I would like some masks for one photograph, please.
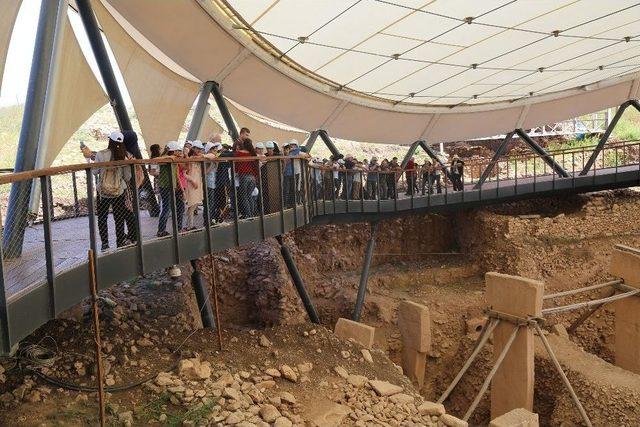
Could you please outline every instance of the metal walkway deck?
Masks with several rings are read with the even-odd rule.
[[[474,189],[472,184],[466,185],[464,191],[411,197],[405,196],[389,200],[326,200],[313,197],[296,207],[260,217],[234,222],[226,222],[210,228],[211,247],[213,251],[221,251],[234,247],[261,241],[267,238],[282,234],[311,223],[359,222],[418,212],[423,213],[465,209],[493,203],[567,193],[578,193],[640,185],[640,165],[629,165],[616,168],[600,169],[585,176],[572,175],[568,178],[559,178],[554,175],[488,182],[479,189]],[[51,241],[55,277],[52,285],[48,279],[45,259],[42,224],[31,227],[26,232],[22,257],[15,259],[7,259],[4,263],[4,279],[7,301],[9,341],[12,345],[52,318],[50,300],[55,301],[55,314],[59,313],[73,306],[89,295],[87,253],[90,242],[88,230],[88,216],[55,221]],[[176,243],[173,237],[156,238],[157,219],[146,214],[139,214],[143,244],[108,251],[99,255],[97,261],[97,277],[101,290],[116,283],[134,278],[146,273],[198,258],[208,253],[207,234],[201,219],[198,230],[179,234]],[[3,342],[3,348],[9,348],[8,343]]]

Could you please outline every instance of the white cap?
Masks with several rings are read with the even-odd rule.
[[[207,142],[204,146],[204,152],[207,153],[214,147],[214,143],[210,142]]]
[[[275,145],[274,141],[267,141],[265,144],[265,146],[267,149],[274,148],[275,146]]]
[[[338,162],[338,164],[345,164],[345,161],[343,159],[339,159]]]
[[[293,139],[289,141],[288,145],[294,145],[298,146],[299,144],[297,140],[295,139]]]
[[[192,147],[194,142],[190,140],[186,140],[182,145],[183,147],[187,144],[191,145]]]
[[[204,147],[201,141],[197,140],[192,142],[192,148],[195,148],[203,150],[204,148]]]
[[[283,144],[283,148],[285,148],[289,146],[289,144],[290,143],[286,142]]]
[[[179,151],[180,149],[180,148],[179,144],[175,141],[171,141],[167,143],[166,147],[167,151]]]
[[[255,146],[256,149],[265,149],[265,144],[261,142],[258,142]]]
[[[118,131],[115,131],[110,134],[109,139],[110,139],[117,142],[122,142],[124,141],[124,137],[123,133]]]

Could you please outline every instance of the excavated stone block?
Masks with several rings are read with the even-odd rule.
[[[517,408],[496,418],[490,422],[489,427],[539,427],[539,419],[538,414],[533,413],[523,408]]]
[[[544,284],[539,281],[522,277],[503,274],[492,272],[485,274],[486,292],[486,298],[488,303],[494,310],[515,316],[524,317],[528,315],[537,316],[541,316],[542,312],[542,297],[544,290]]]
[[[367,325],[344,318],[339,318],[334,331],[335,335],[344,339],[352,339],[366,348],[370,349],[373,345],[375,333],[375,328]]]
[[[615,316],[615,364],[624,369],[640,374],[640,296],[632,296],[618,301],[614,302]],[[612,275],[623,279],[625,285],[640,289],[640,256],[620,249],[614,249],[609,270]]]
[[[431,326],[429,310],[426,306],[405,300],[400,303],[398,310],[398,324],[402,337],[403,347],[412,349],[422,353],[429,353],[431,345]]]
[[[423,387],[426,367],[426,359],[427,353],[419,352],[409,348],[404,347],[402,353],[402,363],[403,373],[410,379],[418,384],[419,388]]]
[[[532,410],[534,390],[534,350],[533,331],[526,327],[520,329],[511,347],[494,377],[491,384],[491,418],[496,418],[514,409],[521,408]],[[494,273],[487,273],[485,277],[487,301],[494,310],[523,318],[532,315],[541,316],[544,286],[542,282],[516,276]],[[499,356],[514,331],[515,324],[502,320],[494,330],[493,337],[493,357],[495,361]]]
[[[609,271],[612,275],[623,279],[625,285],[637,288],[640,288],[640,255],[618,249],[613,250]]]

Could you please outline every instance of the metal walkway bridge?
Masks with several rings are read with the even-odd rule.
[[[6,353],[20,340],[51,319],[89,296],[87,251],[92,248],[96,254],[97,282],[100,289],[212,253],[278,236],[309,224],[344,222],[373,222],[396,215],[458,210],[522,199],[635,186],[640,184],[640,143],[632,141],[610,145],[599,151],[589,170],[582,167],[590,163],[590,147],[550,152],[545,156],[516,156],[495,158],[490,161],[470,161],[465,165],[463,191],[453,191],[448,170],[443,169],[441,192],[429,192],[428,182],[423,193],[421,187],[422,171],[387,170],[377,173],[377,181],[394,182],[385,195],[381,194],[382,185],[376,188],[377,194],[369,194],[359,186],[368,180],[365,171],[336,171],[302,158],[219,158],[212,162],[199,158],[176,161],[164,158],[156,160],[136,160],[103,164],[83,164],[0,176],[0,201],[5,206],[10,185],[38,179],[43,194],[36,220],[26,228],[23,239],[5,240],[2,246],[0,305],[1,349]],[[198,165],[203,181],[206,185],[206,167],[212,163],[229,165],[229,175],[241,175],[241,162],[255,164],[259,172],[255,183],[262,191],[252,193],[255,203],[253,214],[242,218],[242,187],[228,186],[229,193],[215,193],[222,201],[202,196],[202,207],[191,230],[183,231],[179,225],[179,209],[171,209],[168,236],[157,237],[158,220],[145,211],[136,191],[132,191],[133,226],[138,237],[134,243],[100,252],[96,221],[97,214],[93,174],[94,169],[109,167],[129,168],[136,182],[136,168],[156,164],[173,171],[186,165]],[[286,180],[287,161],[299,163],[300,181]],[[227,219],[210,227],[212,202]],[[111,241],[115,242],[113,218],[110,214],[107,224]],[[210,195],[208,186],[202,185],[203,195]],[[416,180],[414,191],[408,191],[412,180]],[[170,200],[172,206],[179,202],[172,196]],[[344,191],[348,186],[351,190],[345,199]],[[21,197],[31,197],[26,191]]]

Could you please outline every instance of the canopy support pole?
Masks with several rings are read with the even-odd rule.
[[[202,85],[188,132],[186,139],[190,141],[196,140],[201,130],[205,115],[207,113],[208,101],[210,95],[215,84],[213,81],[207,81]]]
[[[109,58],[103,38],[95,15],[92,8],[90,0],[76,0],[77,8],[86,34],[90,43],[91,49],[95,59],[111,105],[113,109],[119,127],[122,132],[129,131],[134,131],[117,81],[115,76],[114,69]],[[143,168],[145,178],[142,186],[148,195],[146,201],[148,204],[150,215],[156,217],[159,213],[159,208],[158,203],[154,195],[154,191],[146,168]],[[142,159],[142,153],[137,143],[126,147],[136,159]]]
[[[611,134],[625,110],[631,105],[635,107],[640,112],[640,105],[637,100],[629,100],[620,105],[620,106],[612,119],[609,123],[605,131],[579,175],[582,176],[586,175],[594,164],[598,156],[603,149]]]
[[[499,158],[503,156],[506,151],[506,149],[512,138],[515,132],[516,131],[510,131],[505,137],[499,146],[496,150],[490,162],[484,170],[481,175],[477,183],[474,187],[474,189],[479,189],[489,176],[498,162]]]
[[[14,169],[14,173],[32,170],[35,168],[39,143],[42,130],[50,118],[51,110],[46,108],[47,96],[51,94],[52,70],[60,49],[56,49],[56,42],[62,35],[62,26],[66,18],[67,2],[63,0],[43,1],[41,5],[28,87]],[[3,238],[4,252],[4,257],[17,257],[21,255],[28,214],[32,180],[24,180],[12,184],[8,204]]]
[[[220,86],[217,82],[213,82],[213,84],[211,92],[213,96],[217,106],[222,116],[226,126],[229,134],[234,143],[239,140],[239,133],[232,116],[227,106],[226,101],[223,96]]]
[[[306,153],[310,153],[310,152],[314,145],[319,135],[320,130],[315,130],[310,133],[310,134],[305,145],[305,149]]]
[[[400,166],[402,170],[404,170],[409,161],[413,156],[417,148],[420,144],[421,141],[414,141],[416,142],[412,143],[410,147],[402,161]]]
[[[431,159],[436,162],[441,166],[447,177],[451,180],[451,175],[449,170],[446,165],[436,151],[431,148],[424,140],[420,140],[419,143],[420,147],[424,150]]]
[[[296,289],[302,301],[306,311],[312,323],[320,324],[320,322],[318,314],[313,304],[305,286],[301,276],[297,268],[294,260],[288,248],[284,243],[282,235],[275,236],[280,246],[281,253]]]
[[[76,0],[77,7],[94,56],[111,105],[114,111],[119,127],[121,131],[133,130],[132,125],[115,76],[96,18],[91,5],[90,0]],[[137,153],[132,153],[137,158],[142,158],[139,148]]]
[[[362,271],[361,272],[359,287],[352,320],[359,322],[360,321],[361,313],[364,303],[369,275],[369,271],[374,252],[375,244],[375,238],[378,226],[378,222],[376,221],[371,223],[371,232],[367,247]]]
[[[559,164],[538,144],[521,128],[519,128],[514,131],[532,150],[542,158],[544,162],[548,164],[559,176],[565,178],[569,177],[569,175],[565,169]]]
[[[320,137],[330,151],[333,157],[338,158],[342,155],[341,154],[329,136],[326,130],[319,130],[318,132]]]

